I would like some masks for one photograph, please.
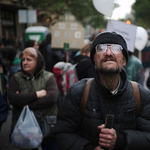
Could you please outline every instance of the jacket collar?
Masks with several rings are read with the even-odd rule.
[[[34,78],[35,78],[41,74],[44,70],[44,68],[42,69],[36,74],[34,74],[36,75],[32,77],[31,75],[23,71],[20,72],[22,72],[21,75],[21,76],[27,80],[34,80]]]
[[[108,97],[117,96],[117,95],[122,93],[125,89],[127,85],[127,76],[125,71],[124,68],[120,74],[120,85],[117,92],[115,93],[117,94],[113,94],[108,90],[110,89],[108,89],[104,86],[100,80],[99,74],[97,70],[96,71],[95,75],[95,79],[97,87],[97,89],[98,87],[101,93],[104,97]]]

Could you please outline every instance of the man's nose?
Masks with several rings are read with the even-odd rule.
[[[111,52],[111,47],[109,46],[107,46],[107,51],[106,49],[105,55],[113,55],[112,50]]]

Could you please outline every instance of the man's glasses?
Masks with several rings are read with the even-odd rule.
[[[113,54],[120,54],[121,53],[123,48],[122,47],[121,45],[115,44],[98,44],[95,48],[97,53],[100,54],[102,54],[106,52],[108,48],[109,46],[111,51]]]

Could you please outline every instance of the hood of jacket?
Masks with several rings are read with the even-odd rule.
[[[34,75],[34,77],[41,71],[45,69],[45,64],[42,54],[37,50],[36,49],[37,55],[37,62],[36,69]],[[32,76],[31,75],[24,71],[22,67],[22,59],[21,61],[21,71],[28,76]]]

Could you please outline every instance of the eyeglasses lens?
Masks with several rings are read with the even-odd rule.
[[[100,54],[102,54],[106,52],[108,48],[109,46],[111,51],[113,54],[120,54],[122,49],[123,48],[119,45],[115,44],[110,45],[104,44],[100,44],[96,46],[96,52]]]

